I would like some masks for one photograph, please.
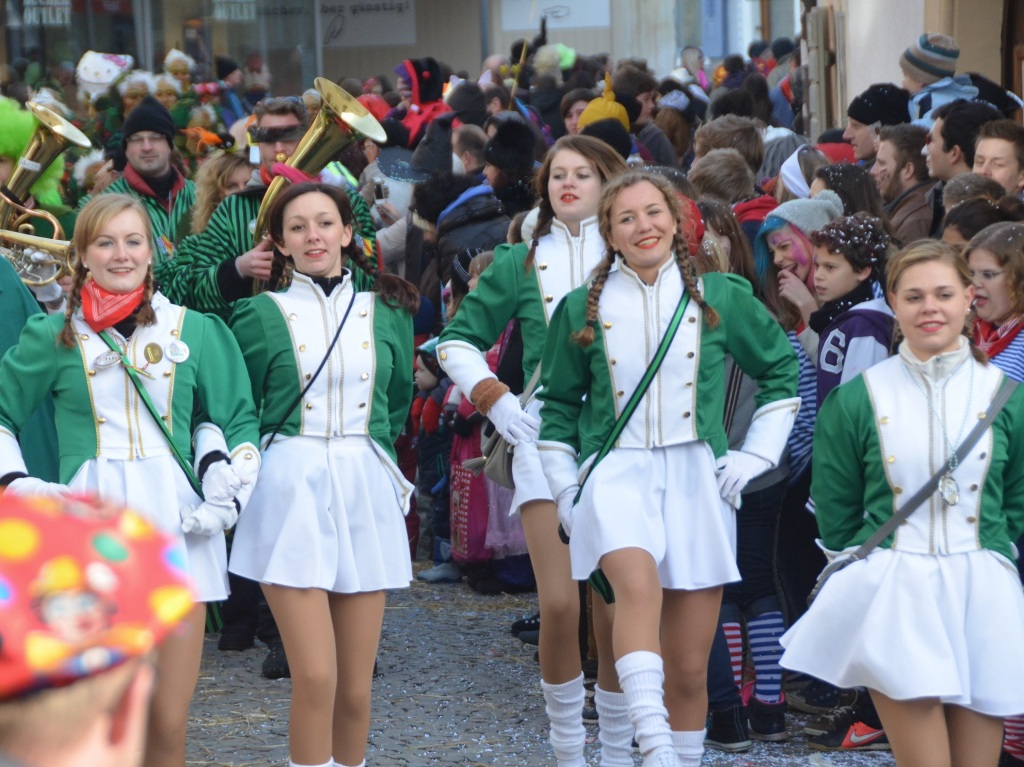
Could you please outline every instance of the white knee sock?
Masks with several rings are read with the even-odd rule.
[[[664,674],[662,657],[656,653],[647,651],[636,651],[623,656],[616,661],[616,668],[621,686],[626,697],[630,719],[636,730],[636,737],[642,753],[646,755],[658,748],[671,747],[672,743],[667,711],[664,704]]]
[[[599,686],[595,686],[594,702],[598,713],[599,730],[598,734],[601,745],[600,767],[633,767],[632,744],[634,730],[630,717],[625,694],[620,692],[615,693],[604,690]]]
[[[321,765],[301,765],[289,759],[288,767],[333,767],[334,763],[333,759]]]
[[[347,767],[335,761],[330,762],[331,767]],[[366,763],[365,758],[359,765],[355,765],[354,767],[366,767]]]
[[[681,767],[699,767],[704,749],[705,730],[697,731],[675,731],[671,732],[672,743],[680,762]]]
[[[550,741],[559,767],[587,767],[583,755],[586,733],[582,718],[582,711],[585,699],[584,678],[582,672],[576,679],[560,684],[550,684],[541,680],[541,686],[545,701],[547,714],[550,724]]]

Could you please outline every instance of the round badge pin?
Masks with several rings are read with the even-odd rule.
[[[179,340],[169,342],[164,350],[167,357],[172,363],[181,363],[187,360],[189,356],[189,349],[186,343]]]
[[[157,343],[148,343],[144,349],[144,356],[148,363],[155,364],[161,361],[163,357],[163,351]]]

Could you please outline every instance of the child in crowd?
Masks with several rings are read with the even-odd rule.
[[[814,288],[822,307],[810,315],[809,326],[819,337],[817,364],[817,402],[823,402],[826,395],[837,386],[853,378],[867,368],[889,356],[893,331],[893,314],[883,298],[874,298],[873,283],[882,281],[886,258],[890,249],[890,239],[879,219],[862,213],[836,220],[809,235],[814,248]]]
[[[418,451],[419,469],[417,479],[417,494],[421,501],[429,504],[431,509],[430,520],[434,538],[433,549],[434,567],[417,574],[417,579],[429,582],[457,582],[461,580],[461,571],[451,558],[449,487],[450,478],[449,473],[452,433],[445,423],[442,414],[452,384],[440,368],[435,352],[437,339],[433,338],[416,348],[414,376],[417,391],[412,406],[413,427],[418,431]]]

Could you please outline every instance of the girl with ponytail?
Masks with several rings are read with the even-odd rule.
[[[718,618],[723,584],[740,578],[735,563],[735,504],[747,481],[778,464],[798,407],[796,359],[781,328],[757,299],[747,281],[731,274],[709,273],[699,279],[679,230],[682,219],[677,196],[661,175],[634,170],[607,183],[600,198],[598,222],[607,250],[591,285],[573,289],[555,311],[543,354],[541,395],[544,415],[538,448],[563,529],[570,534],[571,577],[583,581],[600,567],[616,594],[612,635],[615,664],[626,708],[647,766],[672,767],[700,765],[707,709],[706,666]],[[741,449],[729,450],[723,423],[725,355],[758,382],[757,408]],[[599,464],[595,458],[649,365],[680,303],[686,308],[660,368],[612,449]]]
[[[491,373],[484,356],[512,320],[518,318],[524,342],[523,381],[529,381],[538,367],[550,318],[564,296],[573,289],[585,285],[606,251],[596,220],[601,185],[626,169],[623,159],[605,143],[592,137],[565,136],[550,149],[537,176],[538,207],[537,222],[529,243],[496,247],[493,262],[461,304],[458,312],[442,333],[437,349],[440,362],[450,377],[503,436],[516,446],[512,467],[516,486],[511,510],[521,515],[538,589],[541,628],[539,643],[541,686],[551,727],[551,740],[558,767],[579,767],[585,763],[583,755],[586,733],[582,723],[584,692],[578,634],[580,593],[570,574],[568,550],[557,535],[556,505],[544,477],[535,440],[539,426],[540,401],[533,399],[523,410],[517,397]],[[601,661],[595,698],[600,720],[604,764],[622,764],[631,759],[632,730],[624,711],[612,663]],[[595,626],[599,655],[609,656],[608,621],[595,598]]]
[[[307,183],[290,186],[274,203],[269,214],[269,233],[274,245],[270,291],[240,302],[230,324],[241,345],[261,419],[260,432],[265,472],[248,510],[235,531],[230,566],[232,573],[260,582],[280,631],[294,683],[290,722],[290,764],[353,766],[363,764],[368,735],[372,676],[388,589],[408,587],[412,573],[405,521],[412,487],[397,468],[394,444],[406,422],[412,399],[413,315],[420,303],[414,287],[397,276],[380,274],[364,252],[353,245],[353,213],[346,194],[334,186]],[[374,287],[363,292],[354,276],[363,272]]]
[[[257,420],[241,353],[235,340],[221,320],[173,305],[152,286],[153,235],[145,208],[131,196],[113,193],[95,197],[80,210],[75,228],[72,285],[66,313],[32,317],[0,366],[0,481],[8,493],[40,495],[94,494],[115,505],[127,504],[158,527],[183,539],[187,571],[196,586],[196,603],[186,619],[187,630],[170,635],[158,650],[156,687],[148,723],[144,764],[160,767],[184,767],[187,713],[199,670],[207,601],[221,601],[227,597],[225,530],[233,525],[253,486],[259,465]],[[16,438],[27,418],[46,394],[52,394],[59,429],[60,485],[28,476]],[[186,460],[201,484],[201,500],[174,453]],[[140,388],[130,379],[129,364]]]

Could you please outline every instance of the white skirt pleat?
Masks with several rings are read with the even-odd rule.
[[[713,456],[706,442],[698,441],[662,448],[646,449],[614,448],[594,470],[586,482],[574,516],[570,547],[572,575],[577,580],[586,579],[598,566],[602,556],[614,550],[635,547],[649,552],[657,564],[662,587],[672,589],[697,590],[739,580],[740,576],[735,560],[736,522],[734,509],[720,497],[716,481]]]
[[[862,560],[832,575],[807,613],[780,639],[786,650],[780,664],[787,668],[801,671],[843,688],[866,686],[896,700],[933,698],[991,716],[1003,717],[1024,712],[1024,597],[1016,568],[1004,557],[987,549],[941,556],[878,549]]]
[[[232,545],[230,572],[264,583],[300,588],[317,588],[338,593],[355,593],[407,587],[412,577],[408,540],[404,519],[412,489],[393,462],[369,437],[323,438],[299,436],[276,440],[269,450],[263,452],[261,470],[249,504],[239,519]]]

